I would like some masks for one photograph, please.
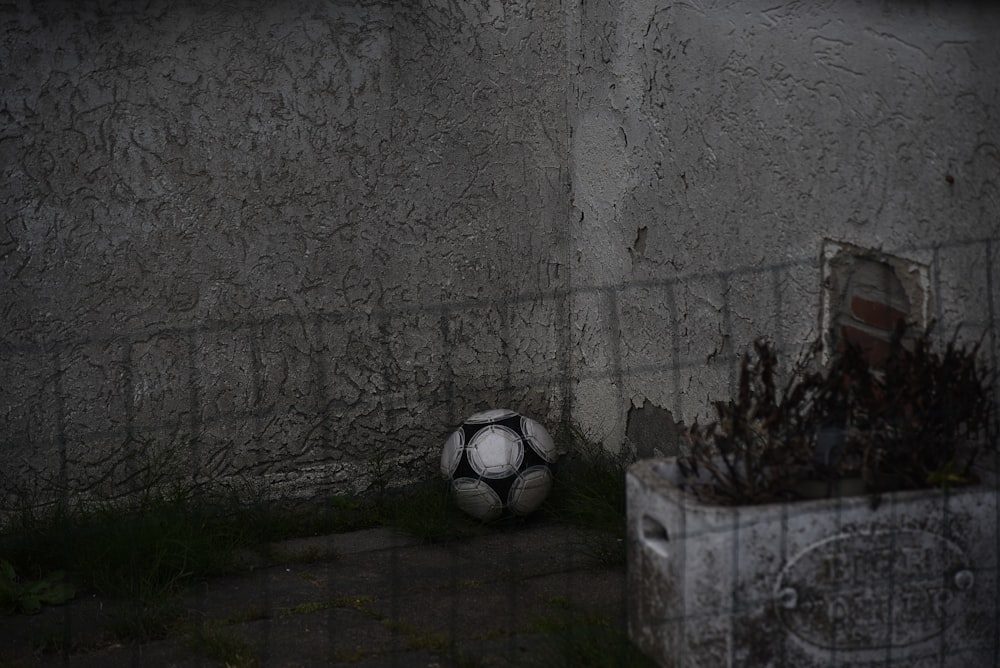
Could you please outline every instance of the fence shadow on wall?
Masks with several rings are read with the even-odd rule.
[[[7,490],[58,491],[65,494],[111,489],[165,452],[183,476],[251,479],[276,495],[305,496],[357,486],[376,451],[395,462],[402,478],[416,479],[433,471],[441,438],[469,412],[502,403],[540,416],[551,423],[570,422],[583,406],[579,388],[598,385],[614,402],[639,393],[654,397],[680,419],[703,413],[710,400],[732,393],[740,356],[759,335],[769,337],[781,353],[794,357],[833,319],[852,317],[849,303],[840,315],[830,299],[858,298],[856,285],[830,286],[829,256],[612,285],[570,285],[561,289],[519,295],[503,303],[474,301],[409,305],[360,313],[346,311],[275,315],[260,319],[205,322],[191,327],[163,327],[93,338],[4,346],[6,377],[13,379],[4,396]],[[983,349],[995,369],[998,360],[996,238],[882,252],[878,257],[919,258],[911,267],[929,300],[910,304],[917,319],[938,321],[940,339],[959,331],[964,339],[983,338]],[[902,309],[908,287],[875,285],[875,302],[884,293],[884,309]]]

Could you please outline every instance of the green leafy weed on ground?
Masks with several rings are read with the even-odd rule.
[[[0,613],[9,614],[21,613],[34,614],[39,613],[44,605],[60,605],[70,600],[75,596],[76,590],[73,585],[64,581],[65,571],[56,571],[40,579],[32,580],[18,576],[12,564],[5,560],[0,560]]]

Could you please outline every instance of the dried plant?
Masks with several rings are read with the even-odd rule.
[[[678,463],[698,494],[715,502],[733,504],[764,503],[800,497],[804,482],[859,478],[872,493],[976,482],[974,466],[981,451],[997,447],[997,425],[991,373],[985,373],[978,362],[979,345],[964,349],[953,340],[939,353],[932,347],[929,331],[908,340],[902,327],[895,332],[884,365],[874,366],[859,347],[845,343],[833,356],[827,368],[820,367],[817,346],[795,364],[780,392],[777,387],[778,363],[774,348],[764,340],[755,343],[753,353],[742,360],[738,394],[731,402],[716,402],[717,422],[688,429],[691,452]]]

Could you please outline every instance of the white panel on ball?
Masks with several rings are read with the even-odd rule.
[[[536,466],[524,471],[514,483],[509,494],[509,507],[512,512],[519,515],[526,515],[538,508],[547,496],[551,488],[553,479],[549,468],[542,466]]]
[[[493,409],[473,414],[465,420],[465,424],[483,424],[495,422],[500,420],[518,415],[516,412],[505,409]]]
[[[521,436],[509,428],[494,424],[488,424],[474,434],[465,448],[474,470],[485,478],[501,479],[515,474],[523,459],[523,446]]]
[[[462,430],[455,430],[446,441],[442,449],[440,469],[443,477],[450,478],[454,473],[457,468],[465,446],[464,433]]]
[[[552,438],[546,430],[536,421],[526,417],[522,417],[521,421],[522,431],[528,441],[531,445],[547,462],[554,463],[558,460],[558,453]]]
[[[459,507],[465,512],[483,521],[491,521],[497,518],[502,514],[504,505],[499,495],[483,480],[474,480],[467,477],[454,481],[452,489]]]

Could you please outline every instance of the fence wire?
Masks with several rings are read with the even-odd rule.
[[[736,388],[739,358],[756,336],[769,334],[782,354],[797,355],[834,315],[802,319],[787,282],[804,274],[822,280],[822,258],[623,284],[572,286],[490,302],[409,305],[364,313],[324,312],[150,329],[59,341],[4,344],[7,373],[27,376],[38,392],[15,403],[7,431],[5,562],[18,568],[0,576],[8,614],[0,620],[0,658],[16,665],[300,665],[417,666],[647,665],[651,654],[665,665],[998,666],[1000,496],[941,495],[930,507],[891,501],[884,513],[930,512],[938,534],[867,534],[865,550],[851,545],[861,509],[853,500],[837,504],[834,534],[816,534],[813,516],[793,505],[771,510],[770,524],[736,513],[715,517],[662,500],[650,479],[635,479],[628,519],[622,505],[625,461],[604,450],[596,466],[579,453],[587,439],[573,441],[547,507],[526,519],[484,526],[461,521],[436,484],[436,461],[446,432],[488,401],[544,410],[559,435],[588,407],[577,391],[581,383],[602,383],[620,393],[656,384],[674,417],[705,415],[705,387],[725,396]],[[927,321],[937,321],[940,337],[981,342],[982,359],[995,370],[1000,356],[995,237],[893,251],[886,257],[920,257]],[[718,294],[714,315],[724,349],[694,340],[682,293]],[[224,481],[241,509],[219,521],[216,490],[203,481]],[[511,330],[526,311],[541,315],[527,351]],[[749,564],[763,552],[774,558],[763,584],[747,581]],[[459,331],[471,314],[502,314],[475,335]],[[374,340],[409,328],[422,332],[420,345]],[[589,308],[598,333],[581,337],[572,319]],[[421,386],[408,358],[438,379]],[[752,299],[758,316],[752,323],[738,316]],[[60,601],[60,582],[76,585],[76,596]],[[146,516],[133,512],[137,497],[156,509]],[[70,565],[87,563],[94,576],[86,581]],[[184,508],[163,501],[183,488]],[[949,564],[945,573],[925,573],[930,562]],[[64,580],[52,575],[60,561],[70,566]],[[480,353],[492,362],[477,370],[472,363]],[[996,480],[997,460],[982,462]],[[111,567],[123,552],[130,568]],[[747,612],[757,625],[732,621]],[[74,514],[83,498],[89,515]]]

